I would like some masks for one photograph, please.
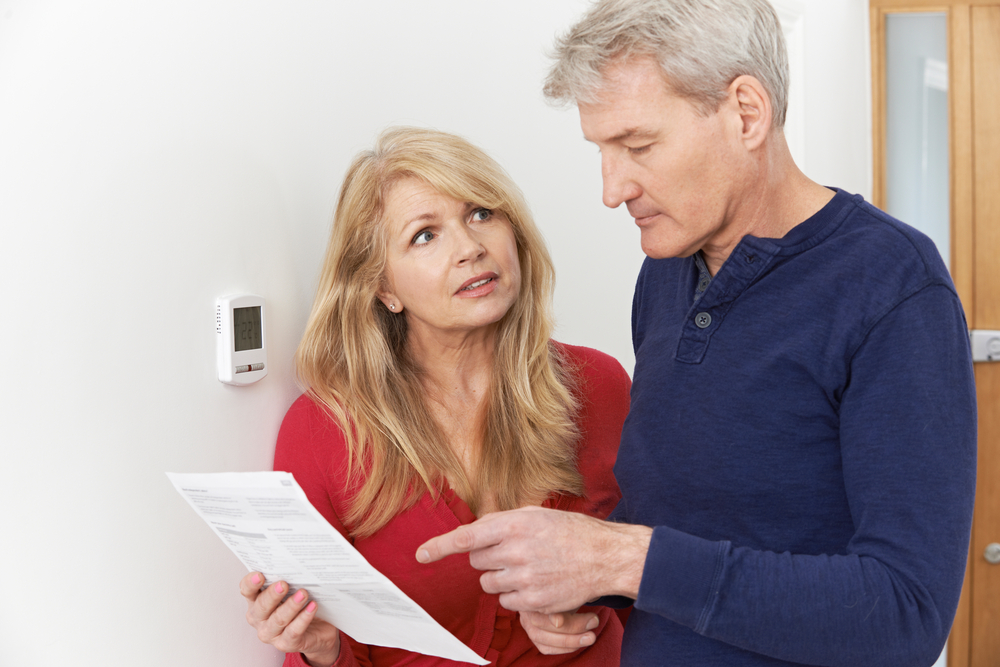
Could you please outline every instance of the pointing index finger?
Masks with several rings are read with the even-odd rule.
[[[453,554],[470,552],[499,544],[503,536],[498,527],[500,522],[488,520],[489,515],[471,524],[461,526],[450,532],[431,539],[419,547],[416,554],[416,560],[421,563],[431,563]]]

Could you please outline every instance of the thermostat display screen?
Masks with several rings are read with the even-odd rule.
[[[237,352],[262,348],[261,306],[233,308],[234,340],[234,348]]]

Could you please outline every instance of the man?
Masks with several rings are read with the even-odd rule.
[[[550,99],[576,101],[585,137],[600,148],[606,206],[625,204],[640,228],[645,260],[632,307],[636,357],[631,411],[624,427],[616,472],[624,497],[608,523],[538,508],[495,514],[426,543],[416,554],[424,562],[467,550],[486,590],[517,611],[544,652],[564,652],[592,641],[589,615],[570,613],[590,599],[620,595],[635,604],[625,630],[622,661],[626,665],[931,665],[942,650],[957,606],[968,549],[975,478],[975,398],[966,323],[946,268],[929,239],[846,192],[827,189],[807,179],[792,161],[782,134],[787,95],[787,63],[778,19],[765,0],[600,0],[561,42],[545,90]]]

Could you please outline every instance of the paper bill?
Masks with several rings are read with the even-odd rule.
[[[489,664],[444,628],[366,560],[311,504],[291,474],[284,472],[251,472],[247,473],[166,474],[177,490],[249,570],[263,573],[268,584],[281,580],[286,581],[292,589],[305,588],[318,604],[317,615],[362,643],[403,649],[478,665]]]

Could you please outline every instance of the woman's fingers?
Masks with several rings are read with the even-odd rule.
[[[316,617],[317,603],[311,600],[307,591],[300,589],[290,593],[288,584],[282,580],[260,590],[265,580],[260,573],[251,572],[240,581],[240,593],[248,600],[247,621],[255,629],[260,640],[286,653],[303,653],[312,665],[329,665],[336,661],[340,651],[340,636],[336,627]]]
[[[253,602],[259,593],[260,589],[264,582],[264,578],[262,574],[258,572],[249,572],[239,583],[240,592],[249,602]]]
[[[262,626],[274,622],[272,616],[288,592],[288,587],[285,582],[279,581],[259,592],[254,600],[248,604],[247,621],[261,632]]]
[[[286,650],[286,652],[296,652],[300,650],[304,643],[304,638],[315,616],[316,603],[313,601],[308,601],[297,614],[284,628],[281,634],[282,644],[294,647],[291,651]],[[276,644],[276,647],[285,650],[283,647]]]
[[[592,613],[577,613],[545,614],[534,612],[520,612],[520,620],[529,637],[542,654],[562,654],[571,652],[592,644],[596,641],[596,634],[592,631],[600,624],[597,615]]]
[[[261,591],[260,588],[264,580],[260,573],[252,572],[240,580],[240,592],[248,601],[247,621],[262,634],[274,637],[291,624],[310,601],[308,592],[301,589],[290,595],[287,582],[279,581]]]
[[[300,589],[279,605],[263,628],[258,628],[258,637],[263,641],[270,643],[280,650],[293,653],[304,650],[304,638],[314,618],[315,602],[309,600],[308,592]],[[307,607],[312,608],[306,612]]]
[[[269,642],[283,633],[309,603],[309,594],[304,590],[300,589],[289,595],[288,585],[284,582],[278,582],[261,593],[248,612],[248,620],[257,628],[259,638],[263,641]]]

